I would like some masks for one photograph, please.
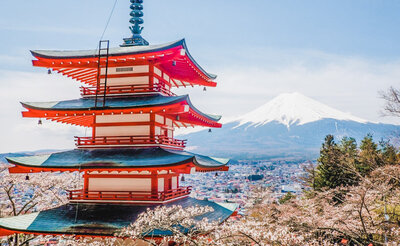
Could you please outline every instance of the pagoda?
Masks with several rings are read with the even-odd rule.
[[[0,219],[0,236],[21,233],[47,235],[111,236],[134,221],[138,215],[149,207],[179,205],[186,207],[199,205],[212,207],[214,212],[203,215],[213,221],[222,222],[234,213],[235,206],[190,198],[191,187],[182,187],[179,182],[180,175],[198,172],[227,171],[228,160],[199,155],[185,151],[186,141],[174,138],[174,129],[198,126],[220,128],[219,116],[202,113],[192,104],[188,95],[179,96],[173,93],[173,88],[193,86],[216,87],[215,76],[206,72],[189,53],[185,40],[181,40],[159,45],[151,45],[141,36],[143,20],[143,0],[131,0],[131,38],[126,38],[120,47],[110,48],[108,41],[101,41],[97,50],[58,51],[54,50],[36,50],[31,52],[34,57],[33,66],[46,68],[81,82],[81,98],[73,100],[48,102],[23,102],[23,117],[45,119],[92,129],[90,137],[75,136],[76,149],[46,155],[6,158],[11,165],[9,173],[68,172],[81,172],[84,182],[83,189],[69,191],[69,203],[59,207],[35,213]],[[155,231],[152,236],[166,236],[171,232]]]

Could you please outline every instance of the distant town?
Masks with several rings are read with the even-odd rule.
[[[239,204],[240,208],[239,213],[244,213],[244,207],[251,189],[255,187],[263,187],[271,189],[274,193],[276,199],[278,199],[288,192],[295,194],[301,193],[304,188],[301,179],[305,174],[304,168],[310,164],[309,162],[283,161],[277,161],[259,160],[255,161],[247,160],[242,160],[237,163],[229,165],[229,172],[197,173],[193,175],[184,175],[184,181],[181,180],[181,185],[186,186],[193,186],[193,190],[191,196],[200,200],[205,199],[215,202],[230,202]]]

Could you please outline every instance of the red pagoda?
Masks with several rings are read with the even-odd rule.
[[[183,187],[179,185],[180,175],[198,172],[226,171],[228,160],[209,157],[184,151],[186,141],[174,138],[174,128],[199,126],[208,127],[222,127],[218,121],[220,117],[203,113],[193,106],[188,95],[178,96],[171,91],[175,87],[199,86],[216,87],[215,75],[209,74],[199,66],[189,52],[184,40],[158,45],[150,45],[141,35],[143,19],[142,0],[131,0],[131,9],[132,37],[124,40],[124,44],[115,48],[108,48],[108,41],[101,41],[98,50],[57,51],[39,50],[31,52],[35,59],[33,65],[55,71],[82,83],[80,99],[50,102],[27,102],[21,103],[26,110],[22,113],[24,117],[46,119],[63,123],[92,128],[91,137],[75,137],[76,149],[46,155],[8,158],[9,163],[14,165],[8,169],[10,173],[61,172],[83,172],[84,186],[81,190],[69,191],[69,203],[60,207],[35,213],[0,219],[0,235],[8,235],[16,233],[91,236],[111,236],[119,230],[133,222],[137,216],[148,208],[160,205],[169,206],[175,204],[185,207],[198,205],[214,207],[214,212],[203,215],[214,221],[223,221],[233,213],[235,207],[190,198],[191,187]],[[152,236],[166,236],[171,232],[157,231]]]

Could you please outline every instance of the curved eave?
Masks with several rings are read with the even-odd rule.
[[[48,155],[43,155],[20,157],[10,157],[6,158],[9,163],[16,166],[8,168],[11,173],[59,172],[90,171],[115,171],[119,172],[134,171],[149,171],[172,170],[182,173],[190,173],[193,167],[199,172],[216,171],[227,171],[228,167],[229,159],[220,159],[191,153],[183,151],[176,151],[159,148],[145,149],[120,149],[76,150],[55,153]]]
[[[217,78],[217,75],[211,74],[205,71],[196,61],[190,53],[186,44],[186,43],[185,39],[181,39],[183,40],[180,40],[181,44],[182,45],[186,52],[186,54],[192,63],[205,75],[206,75],[209,79],[214,80]]]
[[[74,166],[49,166],[33,165],[26,163],[19,163],[18,161],[11,158],[6,158],[9,163],[16,166],[12,167],[9,167],[9,173],[29,173],[52,172],[80,172],[87,171],[110,172],[132,172],[139,171],[137,172],[148,171],[175,170],[179,170],[183,173],[190,173],[190,168],[194,166],[193,158],[190,158],[186,161],[182,161],[178,163],[171,164],[165,165],[141,166],[133,167],[126,167],[116,166],[110,163],[96,166],[95,165],[91,166],[80,165],[78,164]]]
[[[173,170],[173,171],[185,174],[191,174],[191,168],[195,168],[196,172],[203,172],[224,171],[228,171],[229,167],[225,165],[223,166],[216,167],[200,166],[197,162],[191,161],[186,162],[188,163],[166,165],[158,167],[77,167],[45,167],[29,165],[17,164],[10,160],[6,160],[11,164],[16,166],[9,168],[9,172],[15,174],[20,173],[24,174],[29,173],[54,172],[82,172],[87,171],[110,172],[132,172],[139,171],[137,172],[148,171],[158,171],[167,170],[165,171]]]
[[[141,46],[123,47],[111,48],[109,59],[114,62],[109,66],[124,66],[127,60],[134,59],[136,63],[150,61],[165,67],[170,71],[178,70],[179,67],[171,67],[171,60],[179,60],[181,56],[188,58],[182,60],[184,72],[188,69],[193,69],[198,73],[196,81],[187,81],[187,82],[205,86],[215,87],[216,83],[213,81],[217,76],[207,72],[200,66],[189,52],[185,40],[184,39],[161,45]],[[97,54],[96,50],[66,51],[57,51],[35,50],[31,52],[34,57],[38,59],[33,61],[34,66],[51,68],[67,76],[87,84],[93,85],[96,76],[97,58]],[[73,70],[78,69],[84,70],[83,73],[92,76],[82,76],[82,72]],[[174,79],[185,79],[184,73]],[[184,55],[180,50],[185,50]],[[172,73],[170,77],[174,77]],[[181,86],[185,86],[184,82]]]
[[[134,101],[130,104],[124,101],[124,105],[118,105],[118,99],[109,99],[104,108],[100,107],[94,109],[94,99],[81,99],[57,102],[43,102],[39,103],[29,102],[21,102],[22,106],[28,110],[22,113],[24,117],[43,118],[69,124],[88,127],[91,127],[94,115],[145,113],[156,113],[170,115],[175,118],[178,114],[181,118],[176,122],[181,122],[192,125],[196,125],[208,127],[221,127],[222,125],[218,122],[221,117],[203,113],[192,105],[188,95],[174,97],[176,98],[159,96],[154,98],[160,98],[166,101],[154,103],[146,103]]]
[[[198,114],[212,121],[218,122],[222,117],[223,116],[217,115],[206,114],[197,109],[191,102],[189,96],[187,95],[186,101],[192,110]]]

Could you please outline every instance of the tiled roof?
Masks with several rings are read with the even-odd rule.
[[[97,235],[102,236],[113,235],[123,228],[134,222],[138,215],[143,212],[148,208],[153,208],[156,206],[126,205],[102,204],[69,204],[37,213],[7,218],[0,218],[0,234],[2,229],[13,231],[47,234],[63,234],[86,235]],[[182,207],[199,206],[210,206],[215,210],[195,218],[200,220],[205,217],[212,222],[222,222],[228,218],[236,209],[237,205],[222,206],[219,204],[208,201],[203,201],[191,198],[185,198],[163,206],[181,205]],[[167,231],[155,230],[152,234],[154,237],[171,235],[171,232]]]
[[[6,159],[12,164],[27,166],[49,168],[69,168],[74,169],[78,168],[83,169],[108,168],[153,167],[168,166],[192,162],[196,165],[202,167],[221,167],[228,163],[229,159],[219,159],[191,153],[186,151],[170,150],[157,147],[155,148],[142,148],[136,149],[132,148],[102,149],[77,149],[45,155],[30,156],[22,157],[10,157]]]

